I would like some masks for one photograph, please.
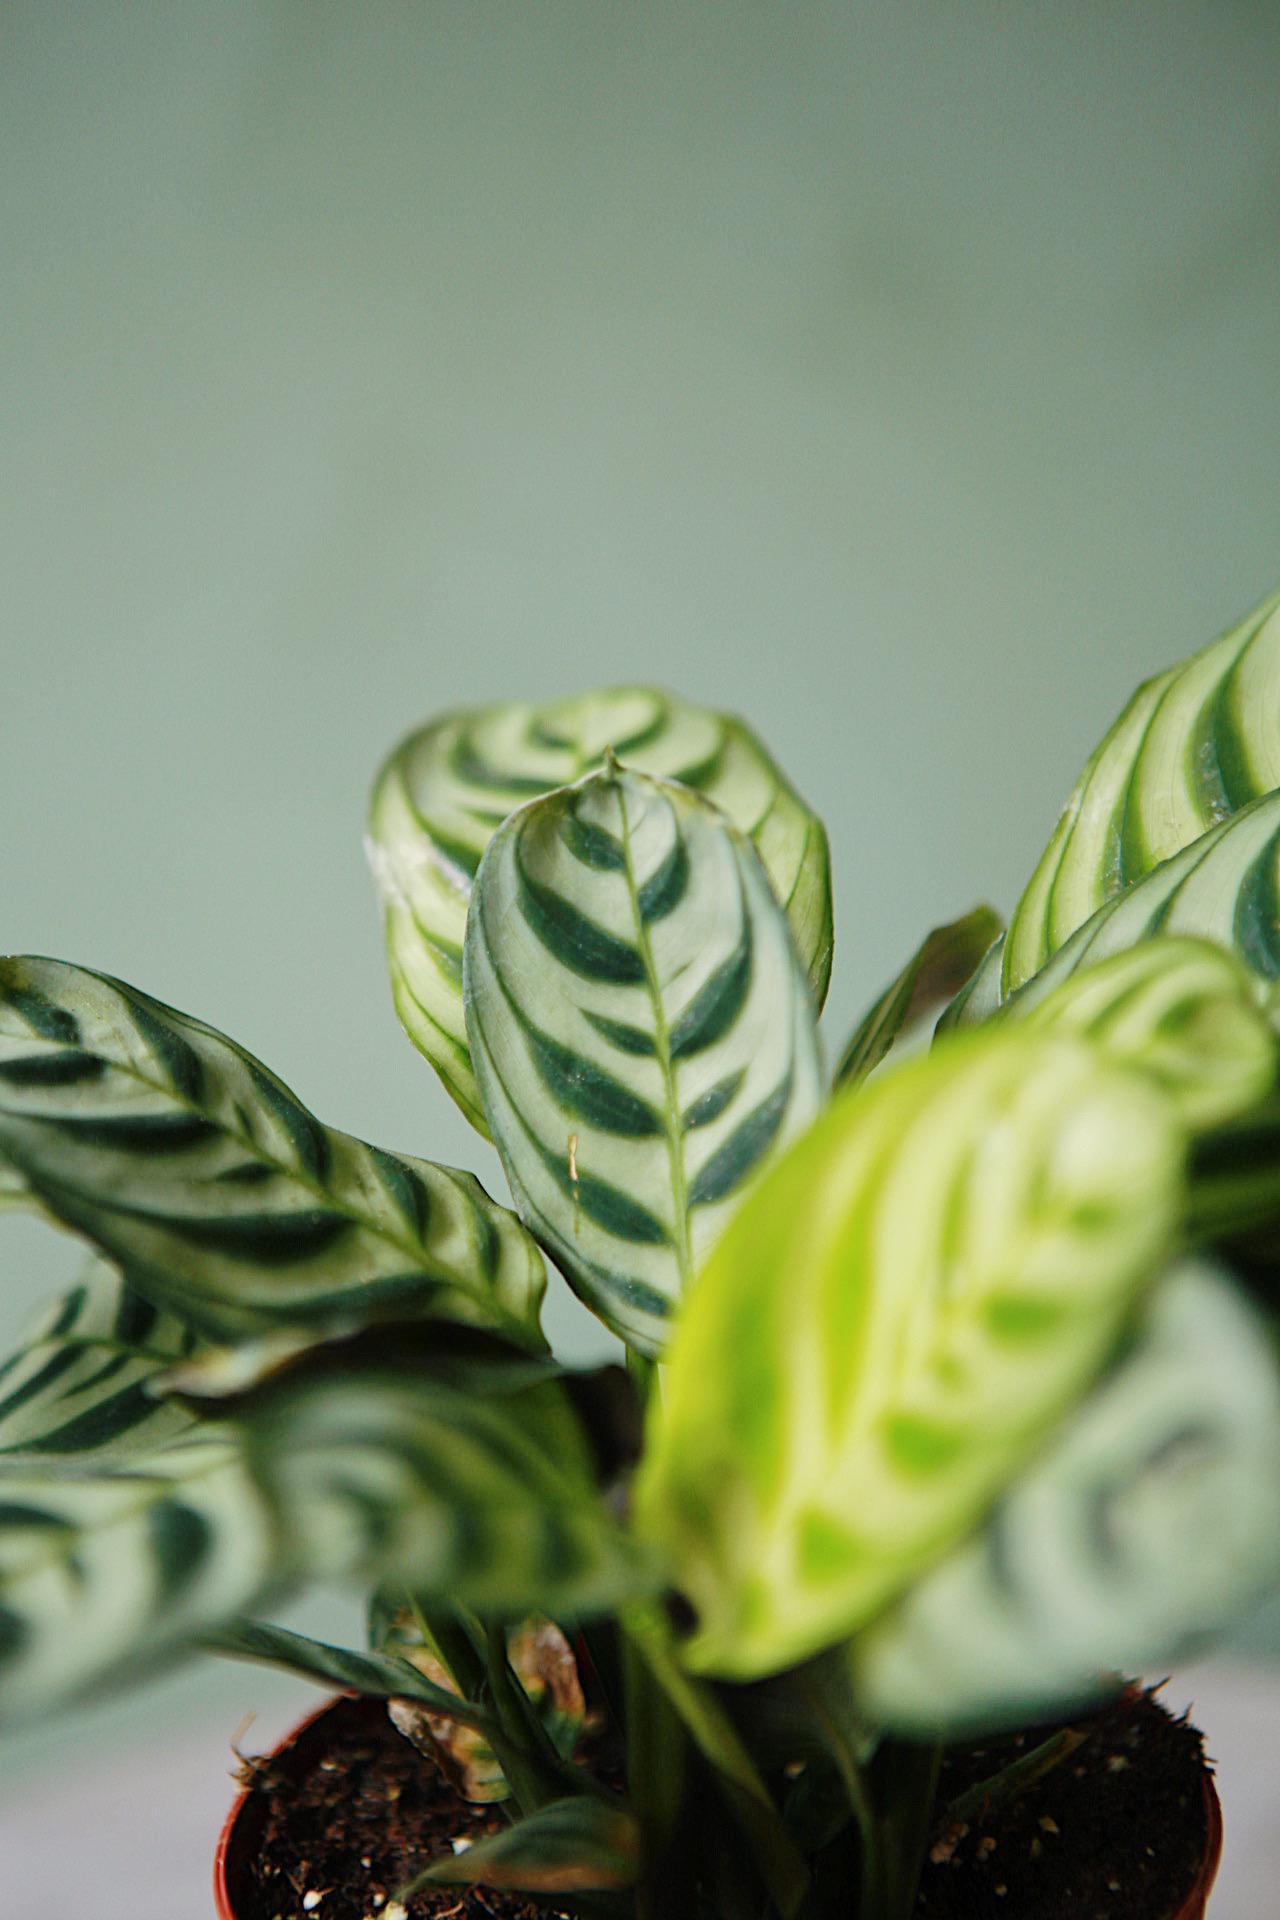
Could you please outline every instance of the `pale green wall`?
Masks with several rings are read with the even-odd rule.
[[[718,4],[554,4],[9,0],[0,17],[0,414],[3,418],[0,944],[86,959],[224,1026],[274,1063],[328,1119],[391,1144],[495,1171],[393,1024],[359,837],[368,776],[391,738],[435,706],[641,675],[747,711],[831,822],[836,850],[839,963],[829,1016],[835,1037],[925,926],[985,895],[1010,903],[1086,750],[1138,677],[1199,643],[1280,578],[1280,154],[1275,109],[1280,13],[1272,4]],[[72,1264],[66,1243],[9,1225],[0,1333]]]

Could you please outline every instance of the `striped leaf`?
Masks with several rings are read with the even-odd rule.
[[[161,1312],[128,1287],[118,1272],[104,1261],[94,1261],[79,1284],[43,1311],[14,1353],[0,1365],[0,1454],[39,1453],[80,1458],[134,1453],[169,1442],[193,1426],[192,1415],[176,1403],[155,1396],[150,1388],[171,1366],[192,1354],[197,1338],[184,1322]]]
[[[632,1887],[640,1877],[641,1839],[638,1823],[623,1807],[595,1798],[576,1797],[554,1801],[461,1852],[445,1854],[401,1890],[403,1897],[426,1886],[462,1887],[473,1886],[538,1893],[608,1892]]]
[[[311,1680],[330,1689],[335,1686],[364,1696],[406,1700],[483,1733],[494,1725],[489,1713],[426,1677],[412,1661],[396,1652],[364,1652],[338,1647],[289,1630],[250,1620],[237,1620],[207,1636],[202,1644],[209,1650],[227,1657],[266,1664]]]
[[[336,1343],[330,1356],[309,1356],[296,1372],[273,1381],[235,1410],[255,1471],[287,1523],[292,1551],[304,1567],[321,1578],[357,1574],[363,1584],[390,1584],[484,1614],[519,1618],[531,1612],[583,1614],[605,1610],[652,1583],[651,1562],[616,1527],[598,1490],[596,1458],[567,1384],[550,1372],[530,1385],[526,1363],[516,1358],[507,1391],[493,1365],[481,1362],[471,1383],[456,1365],[433,1377],[431,1339],[400,1328],[395,1350],[378,1356],[376,1342]]]
[[[478,873],[464,947],[468,1031],[486,1112],[521,1216],[588,1304],[629,1343],[651,1353],[660,1346],[672,1305],[766,1159],[809,1122],[823,1097],[814,1006],[786,924],[751,846],[713,807],[683,787],[612,768],[520,809],[493,837]]]
[[[753,735],[737,720],[684,703],[651,688],[611,689],[541,706],[513,702],[449,715],[407,738],[385,762],[373,793],[368,846],[382,899],[394,1002],[404,1027],[474,1126],[487,1130],[469,1053],[462,999],[462,950],[469,895],[482,854],[493,832],[514,809],[602,767],[609,750],[638,771],[691,786],[719,807],[756,846],[777,898],[784,906],[819,1005],[825,995],[831,965],[832,931],[829,856],[825,832]]]
[[[0,960],[0,1148],[53,1215],[101,1247],[142,1294],[215,1337],[233,1337],[282,1323],[325,1325],[375,1318],[437,1315],[499,1327],[507,1337],[541,1346],[537,1315],[546,1278],[538,1251],[513,1216],[493,1203],[472,1176],[371,1147],[320,1124],[269,1070],[218,1032],[113,979],[53,960]]]
[[[242,1446],[234,1438],[203,1429],[151,1454],[93,1464],[0,1458],[0,1726],[35,1714],[91,1687],[114,1682],[160,1663],[210,1627],[258,1601],[280,1575],[285,1556],[272,1507],[247,1469]]]
[[[520,1617],[537,1609],[589,1614],[648,1590],[656,1577],[650,1560],[619,1531],[598,1491],[591,1442],[566,1386],[548,1369],[530,1385],[527,1358],[515,1355],[508,1391],[494,1362],[482,1362],[471,1385],[434,1377],[431,1329],[399,1328],[398,1359],[358,1340],[308,1355],[293,1370],[228,1408],[229,1416],[151,1452],[93,1462],[34,1456],[0,1458],[0,1725],[96,1685],[119,1680],[197,1641],[223,1634],[266,1596],[306,1580],[391,1582],[456,1605]],[[260,1651],[240,1628],[235,1652]]]
[[[1194,1131],[1219,1125],[1251,1110],[1269,1094],[1276,1081],[1276,1042],[1263,1008],[1264,983],[1225,949],[1199,939],[1166,936],[1081,969],[1046,993],[1038,979],[1006,1002],[1003,1017],[1043,1030],[1075,1033],[1089,1039],[1111,1058],[1130,1064],[1153,1076]]]
[[[1278,593],[1203,651],[1143,685],[1088,762],[1011,922],[1002,962],[1001,992],[1005,995],[1030,978],[1098,909],[1220,824],[1280,786],[1280,597]]]
[[[1109,1673],[1150,1671],[1183,1656],[1207,1635],[1225,1630],[1280,1579],[1280,1374],[1268,1329],[1220,1270],[1187,1262],[1154,1291],[1132,1348],[974,1536],[925,1576],[854,1644],[853,1662],[862,1708],[873,1722],[903,1730],[982,1728],[1065,1712],[1095,1694]]]
[[[887,1056],[902,1032],[954,997],[972,976],[1003,930],[999,916],[989,906],[978,906],[956,921],[933,929],[894,981],[868,1011],[850,1039],[834,1076],[836,1086],[852,1085],[865,1078]]]
[[[1254,972],[1270,983],[1280,979],[1280,792],[1248,805],[1110,900],[1082,924],[1018,993],[1022,1006],[1036,1005],[1071,975],[1159,936],[1177,935],[1206,940],[1234,952]],[[991,1015],[990,979],[978,983],[968,1006],[947,1017],[950,1024],[964,1026]]]
[[[748,1679],[807,1656],[855,1630],[969,1529],[1106,1361],[1137,1296],[1171,1244],[1182,1197],[1183,1136],[1169,1103],[1141,1076],[1105,1061],[1084,1041],[1007,1029],[956,1039],[842,1096],[758,1187],[720,1240],[682,1310],[636,1493],[639,1526],[665,1549],[699,1620],[685,1656],[699,1670]]]

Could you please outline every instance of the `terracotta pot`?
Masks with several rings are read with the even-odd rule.
[[[261,1820],[251,1791],[239,1794],[228,1813],[216,1846],[213,1877],[214,1903],[217,1920],[244,1920],[244,1911],[238,1902],[246,1886],[248,1871],[261,1839]],[[1204,1920],[1207,1903],[1216,1878],[1222,1850],[1223,1828],[1221,1807],[1212,1775],[1207,1769],[1202,1777],[1207,1823],[1206,1847],[1199,1872],[1183,1903],[1168,1920]],[[292,1751],[301,1738],[330,1712],[338,1701],[331,1699],[305,1718],[271,1755],[272,1767],[288,1776]],[[1018,1920],[1015,1913],[1007,1920]]]

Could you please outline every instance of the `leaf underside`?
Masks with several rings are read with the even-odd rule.
[[[388,957],[395,1006],[408,1033],[474,1126],[487,1130],[470,1056],[463,1009],[462,964],[466,916],[474,877],[491,834],[515,808],[602,768],[610,751],[639,772],[681,782],[720,808],[755,845],[776,897],[784,906],[817,1002],[824,999],[831,967],[832,931],[829,855],[825,831],[748,729],[737,721],[645,687],[621,687],[540,706],[514,702],[450,715],[407,738],[388,759],[378,777],[372,800],[368,846],[383,903]]]
[[[814,1005],[786,923],[750,845],[707,803],[682,787],[616,769],[539,800],[512,816],[492,839],[478,875],[465,941],[467,1025],[487,1115],[522,1218],[590,1306],[628,1342],[650,1353],[660,1347],[672,1306],[756,1173],[816,1114],[823,1094]]]

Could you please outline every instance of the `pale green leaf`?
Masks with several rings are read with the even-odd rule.
[[[1221,1271],[1189,1262],[1174,1271],[1152,1294],[1129,1352],[1076,1412],[974,1536],[924,1576],[854,1643],[852,1657],[859,1698],[870,1720],[905,1730],[964,1730],[1057,1715],[1095,1696],[1111,1675],[1161,1669],[1229,1626],[1280,1579],[1280,1371],[1268,1328]]]
[[[1001,1018],[1041,1030],[1081,1034],[1113,1059],[1139,1068],[1155,1079],[1193,1130],[1207,1129],[1246,1112],[1267,1097],[1276,1081],[1276,1041],[1264,1010],[1265,983],[1222,947],[1184,936],[1150,941],[1075,972],[1048,991],[1038,978],[1006,1002]]]
[[[1002,931],[1002,923],[994,910],[983,904],[958,920],[933,929],[895,980],[867,1012],[848,1043],[835,1074],[836,1086],[853,1085],[867,1076],[890,1051],[902,1032],[942,1003],[954,997],[971,977]]]
[[[385,763],[373,792],[368,847],[382,898],[394,1001],[407,1031],[472,1123],[487,1131],[469,1054],[462,998],[462,948],[472,881],[491,834],[514,809],[601,768],[609,751],[638,771],[691,786],[720,808],[755,845],[777,899],[785,906],[802,961],[820,1006],[831,967],[832,929],[829,857],[825,831],[748,729],[738,721],[644,687],[622,687],[542,705],[509,703],[450,714],[405,739]]]
[[[1030,978],[1099,908],[1252,802],[1280,787],[1280,597],[1278,593],[1204,650],[1141,687],[1087,764],[1010,924],[1004,952],[1001,990],[1005,995]]]
[[[193,1416],[178,1404],[155,1396],[153,1389],[169,1368],[193,1352],[197,1337],[185,1323],[156,1309],[131,1289],[106,1261],[94,1261],[78,1285],[43,1309],[14,1353],[0,1364],[0,1454],[41,1453],[79,1458],[132,1453],[166,1443],[192,1427]]]
[[[521,1216],[588,1304],[628,1342],[648,1353],[660,1348],[672,1306],[765,1161],[806,1125],[823,1098],[814,1006],[788,928],[751,846],[715,809],[686,788],[613,768],[530,804],[512,816],[491,840],[477,877],[464,948],[468,1030],[486,1111]]]
[[[1171,1245],[1182,1199],[1183,1133],[1169,1104],[1141,1075],[1103,1060],[1087,1042],[1007,1028],[955,1039],[843,1095],[756,1189],[719,1242],[683,1306],[635,1495],[639,1526],[665,1549],[699,1620],[685,1656],[698,1669],[747,1679],[802,1658],[851,1633],[966,1532],[1106,1361],[1140,1292]]]
[[[521,1820],[459,1852],[443,1855],[399,1892],[405,1897],[424,1886],[476,1886],[536,1893],[605,1892],[633,1887],[640,1875],[640,1832],[637,1822],[625,1808],[602,1799],[580,1796],[551,1802]]]
[[[105,1250],[139,1291],[214,1336],[233,1337],[281,1323],[328,1325],[379,1318],[435,1315],[497,1327],[510,1338],[541,1346],[537,1315],[546,1280],[540,1255],[513,1215],[493,1203],[471,1175],[371,1147],[320,1124],[267,1069],[221,1034],[110,978],[53,960],[0,960],[0,1146],[51,1212]]]

